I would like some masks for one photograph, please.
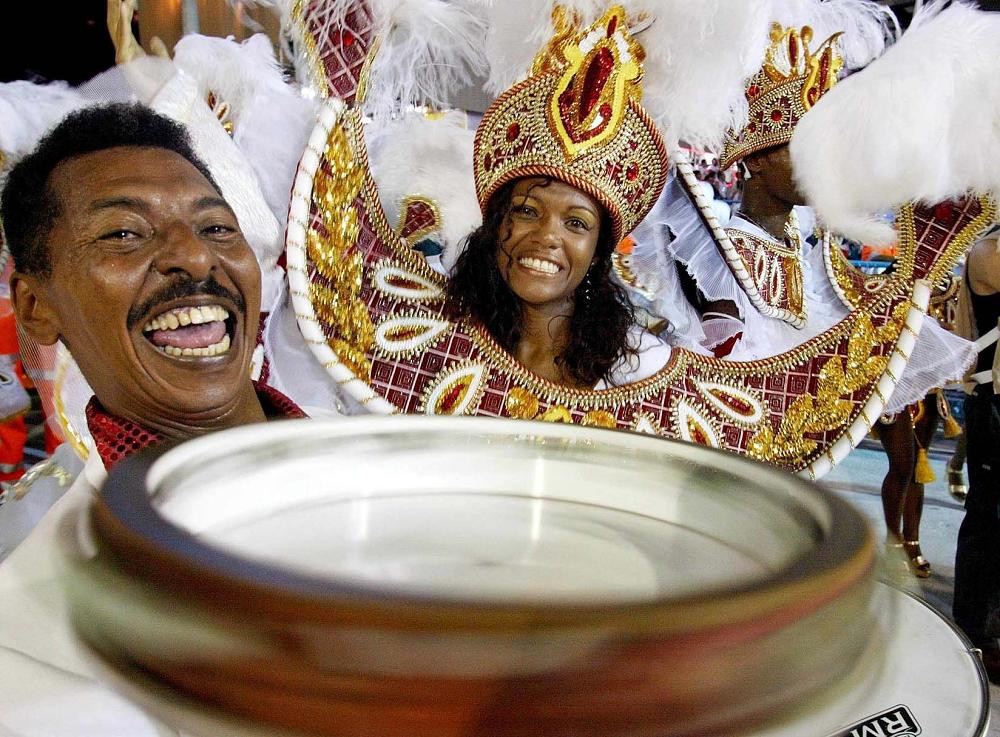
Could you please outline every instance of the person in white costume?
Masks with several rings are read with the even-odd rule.
[[[705,299],[733,302],[739,313],[741,338],[727,358],[750,361],[784,352],[831,327],[854,308],[833,289],[827,263],[830,251],[840,246],[827,229],[819,227],[805,197],[797,189],[787,146],[799,122],[836,82],[839,67],[861,68],[880,55],[895,35],[891,13],[885,8],[853,0],[795,1],[775,4],[770,17],[777,22],[769,34],[758,71],[746,81],[742,113],[728,136],[721,166],[727,167],[739,162],[743,173],[743,203],[725,229],[715,219],[708,201],[697,191],[691,167],[682,161],[654,216],[665,236],[657,246],[685,265]],[[926,320],[914,352],[889,405],[896,412],[929,391],[959,378],[973,359],[972,345]],[[811,69],[825,68],[825,78],[812,77]],[[650,260],[644,249],[637,258]]]

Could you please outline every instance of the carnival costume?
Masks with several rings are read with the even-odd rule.
[[[444,279],[396,235],[382,211],[367,164],[360,114],[334,99],[324,108],[295,182],[287,239],[289,279],[299,323],[318,360],[355,399],[376,413],[480,414],[570,422],[656,433],[744,453],[786,468],[818,477],[845,456],[883,411],[910,354],[930,290],[916,279],[937,279],[993,215],[990,206],[976,201],[959,207],[948,239],[910,239],[901,246],[921,263],[894,282],[896,291],[867,298],[831,329],[783,355],[752,363],[721,362],[675,348],[665,366],[647,379],[599,391],[581,391],[550,383],[522,368],[479,324],[449,318],[444,299]],[[627,235],[653,205],[666,178],[665,147],[652,121],[639,104],[642,51],[628,31],[629,20],[621,8],[612,9],[585,30],[563,18],[562,33],[539,55],[528,78],[510,89],[487,111],[476,135],[475,176],[481,206],[503,182],[528,175],[552,175],[596,197],[609,211],[618,235]],[[901,231],[924,234],[935,226],[936,210],[910,206],[900,216]]]

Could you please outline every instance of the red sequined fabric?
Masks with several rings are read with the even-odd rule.
[[[105,468],[110,471],[117,463],[134,453],[152,446],[163,441],[164,437],[160,433],[148,429],[132,421],[107,413],[96,398],[92,397],[86,408],[87,423],[97,451],[104,463]],[[290,399],[273,388],[255,382],[254,386],[266,417],[270,419],[287,419],[305,418],[306,414]]]
[[[162,441],[164,437],[157,432],[149,430],[134,422],[106,413],[96,397],[92,397],[86,408],[87,423],[97,451],[104,463],[105,469],[110,470],[119,462],[133,453],[142,450]]]

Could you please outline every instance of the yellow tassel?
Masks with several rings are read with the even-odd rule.
[[[943,432],[944,437],[949,439],[958,437],[962,434],[963,430],[961,426],[950,413],[944,415]]]
[[[936,476],[929,463],[926,450],[921,448],[918,452],[914,475],[914,479],[917,483],[924,484],[930,483],[936,480]]]

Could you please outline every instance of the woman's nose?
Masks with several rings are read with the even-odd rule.
[[[551,217],[542,220],[540,228],[540,239],[542,243],[548,247],[553,248],[559,245],[560,240],[558,227],[559,223],[557,218]]]

